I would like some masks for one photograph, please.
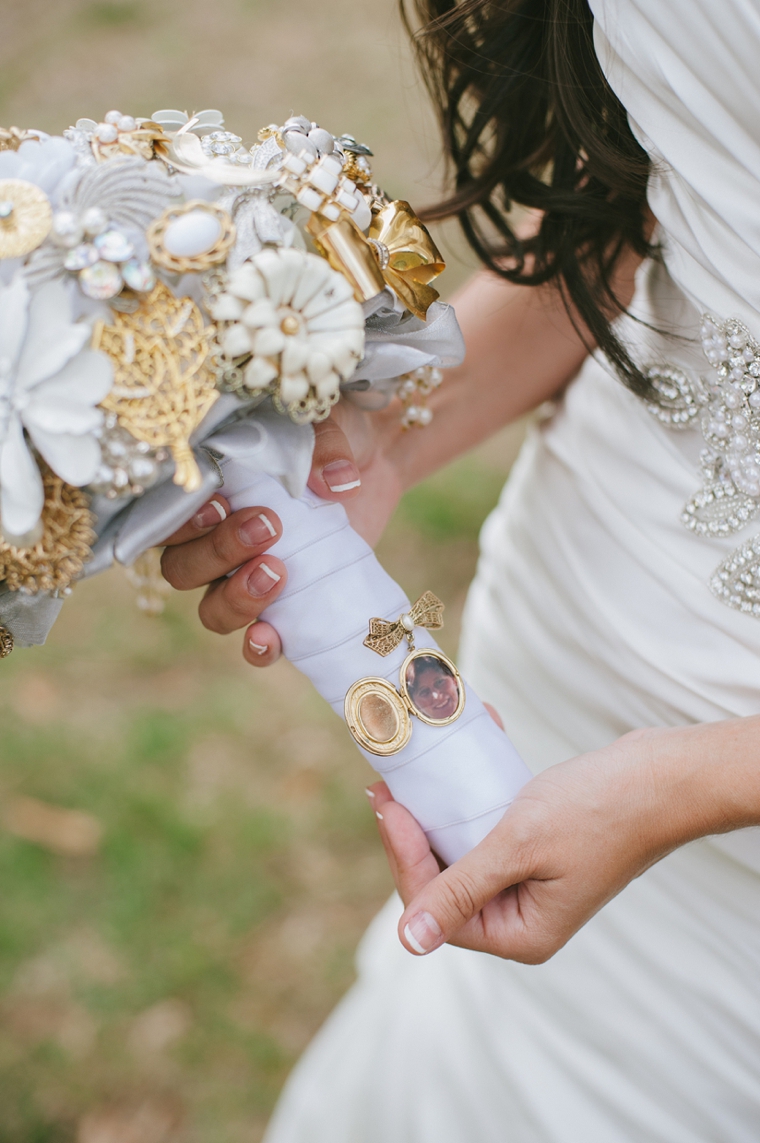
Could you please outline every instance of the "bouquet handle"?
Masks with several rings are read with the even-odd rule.
[[[371,617],[378,617],[386,628],[410,613],[410,603],[398,584],[383,570],[372,550],[351,527],[342,505],[325,501],[308,491],[300,498],[293,498],[274,477],[256,471],[237,458],[223,462],[224,491],[233,509],[260,505],[274,509],[283,523],[283,536],[270,550],[284,561],[288,574],[287,586],[263,616],[279,633],[285,656],[312,681],[318,691],[341,717],[364,704],[364,724],[358,715],[352,729],[361,751],[387,783],[394,797],[416,817],[438,855],[449,864],[476,846],[495,825],[531,774],[508,738],[424,628],[415,630],[415,667],[409,667],[410,655],[402,640],[382,658],[365,643]],[[424,683],[426,668],[443,662],[458,713],[442,708],[428,721],[421,689],[405,685],[414,673]],[[391,724],[385,735],[392,747],[387,754],[366,748],[374,718],[387,726],[399,714],[396,738]]]

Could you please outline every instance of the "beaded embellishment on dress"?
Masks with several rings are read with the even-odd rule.
[[[701,451],[700,464],[704,486],[685,503],[681,516],[682,524],[699,535],[722,537],[744,528],[760,511],[760,345],[741,322],[731,319],[723,323],[711,315],[704,315],[700,332],[702,347],[712,372],[709,378],[691,378],[682,370],[671,365],[652,366],[646,371],[656,395],[644,402],[649,411],[667,428],[677,430],[701,427],[706,447]],[[714,594],[729,606],[760,618],[760,536],[742,545],[717,568],[709,584]]]

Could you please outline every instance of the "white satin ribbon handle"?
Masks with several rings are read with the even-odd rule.
[[[381,567],[370,547],[354,532],[341,505],[321,500],[308,491],[299,499],[292,498],[277,480],[256,470],[242,458],[223,462],[224,492],[234,510],[259,505],[272,508],[282,520],[283,536],[270,550],[286,564],[289,580],[281,595],[262,615],[279,632],[285,656],[301,670],[342,718],[345,694],[352,683],[367,676],[384,677],[396,686],[407,649],[404,643],[384,659],[363,645],[371,616],[395,620],[411,606],[402,590]],[[532,776],[505,733],[491,719],[477,695],[465,683],[467,699],[461,718],[446,727],[432,727],[415,718],[411,741],[398,753],[385,759],[362,751],[375,770],[381,773],[392,793],[419,821],[436,852],[449,864],[467,853],[494,827],[519,790]],[[438,647],[434,639],[422,628],[415,633],[416,647]]]

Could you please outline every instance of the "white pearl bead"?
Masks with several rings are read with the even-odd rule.
[[[81,218],[81,222],[85,232],[91,236],[95,236],[103,232],[108,227],[108,218],[105,212],[99,207],[91,207],[84,212]]]
[[[109,144],[115,142],[118,137],[118,130],[115,124],[105,123],[100,123],[96,129],[95,134],[97,139],[102,143]]]
[[[51,237],[56,244],[65,247],[73,247],[79,244],[83,236],[83,228],[75,214],[69,211],[61,211],[54,214]]]
[[[136,129],[137,124],[135,118],[128,115],[124,115],[119,118],[117,125],[119,130],[125,132],[130,132]]]
[[[117,124],[122,117],[121,112],[117,110],[111,110],[105,115],[104,120],[105,123],[113,125]]]

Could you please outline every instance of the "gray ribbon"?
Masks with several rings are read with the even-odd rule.
[[[406,312],[398,312],[393,294],[387,289],[364,305],[366,323],[365,356],[348,382],[340,386],[344,395],[354,403],[368,409],[382,408],[392,399],[399,376],[424,366],[447,368],[460,364],[464,358],[465,346],[453,307],[445,303],[435,302],[430,308],[426,322]]]

